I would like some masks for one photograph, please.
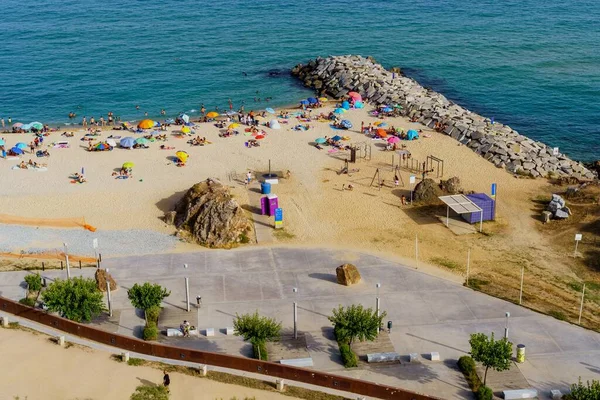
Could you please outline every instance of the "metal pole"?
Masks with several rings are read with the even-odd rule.
[[[415,257],[417,265],[417,269],[418,267],[418,235],[415,235]]]
[[[470,254],[471,250],[469,246],[468,250],[467,259],[467,264],[466,281],[466,285],[468,288],[469,283],[469,279],[470,265]]]
[[[506,315],[506,324],[505,329],[504,338],[508,340],[509,326],[509,322],[510,312],[506,312],[505,317]]]
[[[187,277],[185,277],[185,282],[186,300],[186,308],[187,312],[190,312],[190,308],[189,287],[189,278]]]
[[[410,184],[410,203],[412,207],[413,201],[413,196],[412,181]]]
[[[583,285],[581,302],[580,307],[578,323],[579,325],[581,324],[581,320],[583,308],[585,293],[585,282]]]
[[[376,314],[379,318],[380,314],[380,297],[379,293],[380,291],[381,283],[377,283],[376,286],[377,290],[376,303]]]
[[[447,217],[446,226],[449,227],[449,206],[447,206]]]
[[[576,257],[577,253],[578,243],[580,241],[576,240],[575,243],[574,257]]]
[[[109,316],[112,317],[112,312],[111,295],[110,284],[109,280],[106,280],[107,288],[107,292],[108,308]],[[108,274],[108,269],[107,272]]]
[[[522,303],[523,288],[524,274],[524,267],[522,267],[521,272],[520,292],[519,299],[519,305],[523,304]]]
[[[70,265],[68,255],[68,250],[67,243],[63,243],[64,247],[65,255],[65,259],[67,271],[67,278],[69,279],[71,278],[70,269]]]
[[[294,339],[296,339],[298,338],[297,331],[297,302],[294,302],[293,305],[294,326]]]

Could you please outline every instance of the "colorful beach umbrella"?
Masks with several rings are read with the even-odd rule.
[[[187,126],[184,126],[181,128],[181,132],[185,134],[191,133],[191,129]]]
[[[359,93],[352,91],[348,93],[348,96],[352,98],[358,97],[362,97],[361,96]]]
[[[20,155],[18,154],[22,154],[24,153],[23,150],[15,146],[16,147],[11,148],[10,151],[12,151],[14,153]]]
[[[31,122],[29,125],[30,127],[38,130],[42,130],[43,128],[43,124],[39,122],[35,121],[37,122]]]
[[[132,162],[125,162],[122,166],[122,168],[129,169],[133,168],[134,167],[134,163]]]
[[[150,129],[154,127],[155,126],[155,122],[152,120],[148,119],[144,119],[138,123],[137,127],[141,129]]]
[[[330,101],[325,97],[321,97],[320,96],[319,101],[324,103]]]
[[[400,142],[400,139],[396,136],[392,136],[387,139],[388,144],[389,143],[392,144]]]
[[[342,137],[338,135],[336,135],[331,138],[334,142],[342,140]]]
[[[125,148],[132,148],[135,143],[135,139],[131,137],[125,137],[120,140],[120,145]]]
[[[215,112],[216,111],[212,111],[208,113],[205,115],[209,118],[215,118],[219,116],[219,113]]]
[[[273,114],[275,114],[275,110],[272,108],[269,107],[264,110],[267,112]]]
[[[343,101],[342,104],[342,108],[346,110],[349,110],[350,108],[350,103],[347,101]]]
[[[16,123],[15,123],[11,126],[14,128],[21,128],[23,125],[23,123],[18,122]]]
[[[20,149],[24,149],[28,147],[28,145],[22,142],[17,143],[14,147],[16,147]]]
[[[240,124],[238,123],[233,123],[229,125],[228,128],[229,129],[234,129],[240,126]]]
[[[138,137],[135,141],[135,144],[142,145],[147,145],[151,142],[149,140],[143,137],[139,138]]]
[[[320,138],[315,139],[315,143],[319,144],[323,144],[326,143],[327,140],[324,138],[320,137]]]
[[[307,100],[301,100],[300,103],[302,105],[308,105],[309,103],[309,101]]]
[[[317,98],[313,97],[310,97],[306,100],[311,104],[315,104],[319,102]]]
[[[5,141],[2,139],[0,139],[0,146],[4,146],[5,145]]]
[[[180,161],[184,163],[188,160],[189,156],[189,155],[187,152],[183,151],[177,151],[175,155]]]
[[[347,111],[343,108],[336,108],[334,111],[335,114],[342,114],[346,112]]]
[[[379,137],[383,138],[387,137],[387,133],[384,129],[380,128],[378,128],[376,133]]]
[[[186,114],[180,114],[179,118],[185,122],[183,123],[188,123],[189,121],[189,116]]]

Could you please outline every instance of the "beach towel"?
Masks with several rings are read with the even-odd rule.
[[[333,149],[329,149],[328,152],[329,153],[334,153],[338,152],[338,149],[336,148],[331,148]]]
[[[36,167],[29,166],[26,168],[21,168],[18,166],[14,166],[10,169],[17,170],[31,170],[39,172],[44,172],[48,170],[47,167],[40,167],[34,168]]]

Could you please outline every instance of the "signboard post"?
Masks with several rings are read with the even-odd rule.
[[[558,156],[559,154],[559,147],[554,147],[553,150],[553,154],[554,156]]]
[[[575,234],[575,245],[574,256],[577,256],[577,252],[578,244],[582,239],[582,234]]]
[[[497,185],[496,183],[492,183],[491,188],[491,197],[494,201],[494,221],[495,219],[496,214],[497,198]]]
[[[413,184],[415,184],[416,180],[416,176],[414,175],[410,175],[409,179],[410,189],[410,202],[411,206],[413,202]]]
[[[283,212],[282,208],[276,208],[275,211],[275,228],[278,229],[279,229],[283,228]]]

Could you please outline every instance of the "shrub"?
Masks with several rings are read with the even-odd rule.
[[[460,370],[464,373],[469,373],[473,371],[475,371],[476,365],[473,359],[469,356],[463,356],[459,358],[458,362],[458,366]]]
[[[344,366],[347,368],[358,367],[358,360],[356,355],[351,349],[349,344],[344,342],[338,342],[339,348]]]
[[[41,290],[42,286],[42,280],[40,275],[36,273],[37,274],[32,274],[26,275],[24,279],[28,286],[28,290],[31,292],[37,292]]]
[[[158,329],[156,324],[152,322],[149,322],[143,331],[143,339],[147,341],[153,340],[157,340],[158,336]]]
[[[266,346],[266,341],[254,340],[252,342],[254,357],[255,359],[259,359],[264,361],[268,361],[268,352]]]
[[[163,299],[169,296],[171,292],[157,284],[152,284],[147,282],[142,285],[134,284],[132,288],[127,291],[128,297],[134,307],[146,311],[153,307],[159,307]]]
[[[145,316],[148,323],[153,323],[156,325],[158,324],[158,320],[160,313],[162,309],[158,306],[153,306],[151,307],[145,311]]]
[[[130,396],[130,400],[168,400],[170,395],[168,389],[165,387],[160,385],[154,386],[148,386],[142,385],[137,387],[135,392]]]
[[[587,384],[583,384],[580,376],[578,382],[579,383],[571,385],[571,392],[565,395],[563,399],[572,400],[596,400],[600,399],[600,381],[597,380],[587,381]]]
[[[105,310],[103,294],[98,289],[94,279],[79,277],[65,280],[57,279],[42,293],[42,298],[50,312],[58,312],[61,316],[76,322],[88,322],[100,314]]]
[[[34,307],[35,305],[35,300],[31,298],[26,297],[19,300],[19,303],[30,307]]]
[[[492,400],[493,398],[493,394],[492,390],[488,387],[484,385],[481,385],[476,393],[476,396],[477,400]]]
[[[475,362],[472,357],[468,356],[462,356],[458,361],[458,367],[463,373],[470,387],[473,392],[478,392],[481,385],[480,377],[477,375]]]

